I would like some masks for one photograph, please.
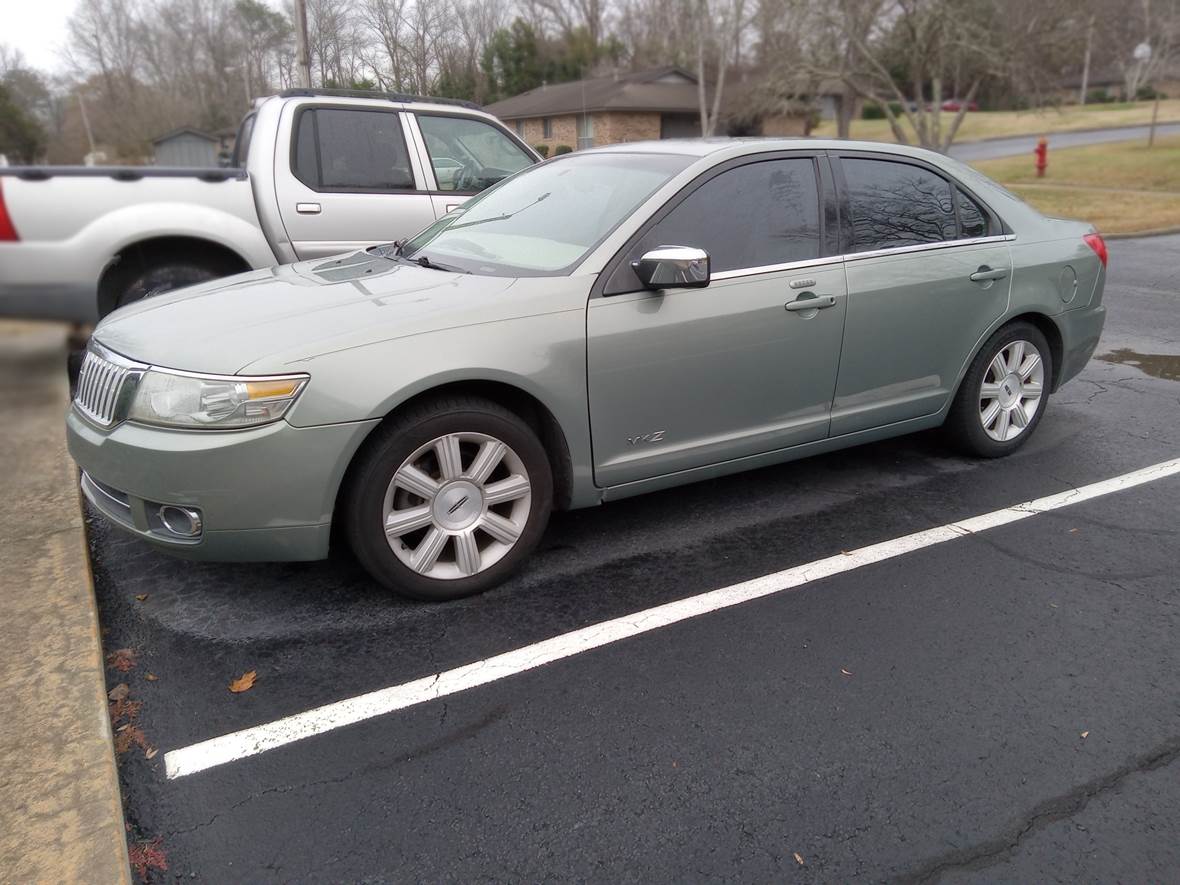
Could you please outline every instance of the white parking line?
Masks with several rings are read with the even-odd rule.
[[[619,641],[706,614],[799,587],[829,577],[1046,512],[1093,499],[1180,473],[1180,457],[1092,484],[843,553],[744,582],[616,618],[430,676],[356,696],[169,752],[164,757],[168,779],[185,776],[273,749],[338,728],[474,688]]]

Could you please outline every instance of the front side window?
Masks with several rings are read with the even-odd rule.
[[[958,233],[951,185],[947,180],[924,168],[898,162],[845,158],[841,161],[847,188],[849,211],[853,232],[853,252],[862,252],[934,243],[955,239]]]
[[[718,174],[694,190],[665,217],[646,232],[614,274],[605,291],[608,295],[642,288],[629,263],[657,246],[671,245],[701,248],[709,253],[711,272],[758,268],[818,258],[821,254],[819,196],[814,161],[810,158],[789,158],[750,163]]]
[[[399,113],[395,112],[330,108],[315,108],[302,111],[297,115],[293,172],[297,180],[318,191],[357,192],[383,192],[414,189],[415,185]]]
[[[533,159],[502,130],[483,121],[469,118],[419,115],[417,119],[430,156],[439,190],[472,193],[481,191],[533,163]]]
[[[530,168],[476,197],[432,225],[404,245],[402,254],[411,259],[426,257],[433,264],[479,274],[502,276],[540,276],[567,273],[647,198],[692,161],[692,157],[677,155],[618,154],[574,155]]]

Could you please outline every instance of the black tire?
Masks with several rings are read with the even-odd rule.
[[[545,449],[532,428],[516,414],[491,401],[470,395],[433,400],[411,407],[374,432],[350,469],[340,504],[346,537],[358,560],[375,580],[398,594],[418,600],[443,601],[481,593],[501,583],[523,563],[539,543],[552,510],[553,490],[552,472]],[[530,509],[522,533],[509,551],[488,567],[470,576],[445,579],[428,577],[413,570],[396,555],[386,534],[382,523],[387,491],[395,473],[414,452],[441,436],[463,433],[485,434],[505,443],[524,465],[530,485]]]
[[[1006,456],[1025,444],[1035,431],[1047,409],[1053,371],[1052,356],[1048,343],[1040,330],[1030,323],[1019,321],[1004,326],[991,336],[973,360],[962,381],[944,425],[944,430],[954,446],[966,454],[984,458],[994,458]],[[1008,345],[1021,340],[1031,343],[1038,351],[1043,364],[1043,388],[1038,406],[1022,432],[1013,438],[1001,442],[989,435],[980,419],[981,387],[992,360]]]
[[[215,255],[191,257],[178,252],[168,251],[142,259],[132,254],[126,255],[112,271],[112,277],[105,287],[110,294],[102,306],[104,314],[149,297],[237,273],[244,269],[241,265]]]

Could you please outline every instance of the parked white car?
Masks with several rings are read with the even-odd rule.
[[[324,90],[289,90],[261,101],[240,125],[232,168],[92,167],[0,167],[0,315],[91,322],[121,306],[153,294],[255,268],[325,256],[409,237],[463,203],[470,196],[541,158],[500,122],[470,103],[392,95]]]

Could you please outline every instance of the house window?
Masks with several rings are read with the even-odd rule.
[[[547,139],[551,139],[553,136],[552,119],[546,116],[542,121],[543,138]]]
[[[593,116],[589,114],[584,114],[578,117],[577,128],[577,148],[582,149],[592,147],[594,143]]]
[[[525,130],[525,125],[523,120],[516,120],[514,125],[517,135],[523,138]]]

